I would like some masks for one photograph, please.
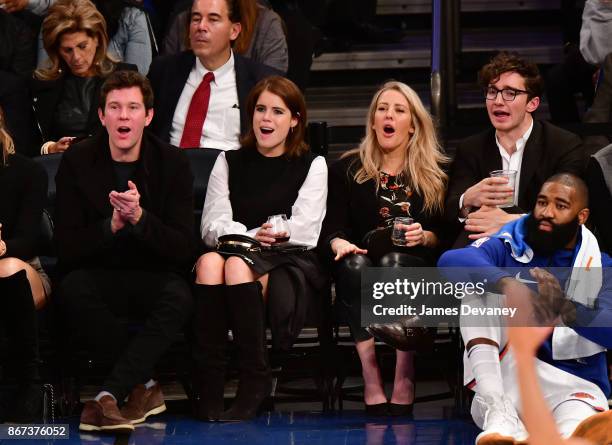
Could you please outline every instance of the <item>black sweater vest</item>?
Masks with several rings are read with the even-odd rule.
[[[298,158],[289,158],[284,155],[277,157],[266,157],[262,155],[255,149],[242,148],[236,151],[227,151],[225,154],[229,169],[229,176],[228,180],[231,204],[233,213],[233,220],[242,223],[249,229],[259,227],[266,222],[268,216],[284,213],[291,218],[291,209],[306,178],[315,155],[309,152]]]

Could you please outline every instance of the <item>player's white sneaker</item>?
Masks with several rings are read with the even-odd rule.
[[[476,438],[476,445],[514,445],[515,441],[524,439],[525,433],[515,408],[511,401],[503,395],[499,396],[479,395],[477,394],[474,399],[474,403],[479,406],[474,407],[484,413],[483,431]]]

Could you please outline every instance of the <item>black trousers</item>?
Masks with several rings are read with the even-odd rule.
[[[170,272],[135,270],[81,269],[69,273],[62,281],[59,287],[57,298],[65,316],[72,335],[90,350],[114,359],[114,367],[102,387],[113,395],[121,402],[135,385],[146,382],[152,375],[155,364],[176,339],[193,310],[193,299],[188,282],[178,274]],[[143,321],[144,325],[130,340],[126,319],[131,321],[135,319]]]
[[[339,314],[348,324],[355,342],[365,341],[373,337],[361,325],[361,272],[368,267],[424,267],[430,265],[428,261],[418,256],[399,252],[390,252],[382,257],[376,265],[367,255],[356,254],[348,255],[339,261],[334,271],[335,288],[338,301],[337,306]]]

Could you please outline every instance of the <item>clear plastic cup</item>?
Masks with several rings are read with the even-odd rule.
[[[512,188],[512,195],[508,197],[504,203],[498,205],[499,208],[506,208],[511,207],[515,205],[516,181],[517,170],[495,170],[490,172],[490,177],[503,177],[508,179],[508,186]]]
[[[402,225],[410,225],[414,223],[414,219],[410,217],[395,217],[393,223],[393,228],[391,238],[392,243],[397,246],[406,246],[406,237],[405,239],[406,230],[400,226]]]

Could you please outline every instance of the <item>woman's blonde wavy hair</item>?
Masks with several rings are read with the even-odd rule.
[[[414,129],[406,147],[406,154],[402,174],[407,180],[409,187],[421,195],[424,201],[423,211],[430,214],[443,211],[444,197],[448,178],[441,166],[449,162],[449,158],[443,153],[438,141],[432,117],[425,108],[416,92],[404,83],[393,81],[388,81],[375,94],[370,105],[367,117],[366,133],[358,148],[346,152],[342,157],[346,157],[358,154],[361,165],[354,175],[354,180],[360,184],[370,180],[375,180],[377,192],[380,185],[380,174],[382,167],[382,151],[373,128],[375,114],[380,96],[388,90],[394,90],[399,92],[407,99]]]
[[[2,165],[6,165],[8,156],[15,153],[14,144],[13,140],[7,130],[3,111],[0,106],[0,144]]]
[[[64,70],[69,70],[59,53],[59,47],[61,36],[67,33],[85,32],[91,38],[97,37],[98,44],[93,61],[93,66],[97,76],[106,76],[114,70],[116,60],[107,54],[108,44],[108,37],[105,19],[90,0],[59,0],[50,7],[48,14],[44,20],[42,26],[43,45],[49,57],[46,68],[42,68],[35,71],[35,76],[42,80],[54,80],[59,78]]]

